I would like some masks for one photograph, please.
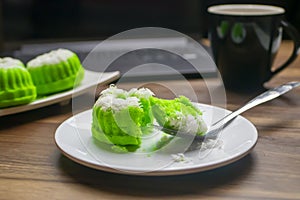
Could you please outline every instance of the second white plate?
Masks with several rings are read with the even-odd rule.
[[[0,109],[0,117],[3,116],[17,113],[35,109],[64,101],[80,95],[86,92],[90,89],[98,85],[103,85],[113,81],[119,78],[120,74],[118,71],[112,72],[105,72],[105,73],[89,71],[90,70],[85,70],[85,74],[83,79],[80,85],[73,89],[58,93],[45,97],[36,100],[28,104],[12,107],[4,108]]]

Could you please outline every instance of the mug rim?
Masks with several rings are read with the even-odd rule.
[[[276,6],[271,5],[257,4],[218,4],[220,5],[215,5],[208,7],[207,11],[212,14],[226,15],[237,16],[262,16],[279,15],[285,13],[285,12],[284,8]],[[260,9],[265,11],[250,12],[240,11],[236,11],[234,12],[226,10],[227,9]]]

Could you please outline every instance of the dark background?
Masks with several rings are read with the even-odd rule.
[[[232,1],[208,0],[138,0],[2,0],[0,4],[1,17],[0,20],[0,46],[2,49],[13,48],[17,48],[21,43],[48,41],[62,41],[79,40],[102,39],[112,35],[132,28],[152,26],[157,27],[163,27],[173,29],[189,35],[195,38],[206,37],[207,31],[206,10],[209,5],[224,3],[261,3],[280,6],[286,8],[286,18],[300,31],[300,0],[279,0],[275,1],[267,0],[259,0],[246,1],[242,0]]]

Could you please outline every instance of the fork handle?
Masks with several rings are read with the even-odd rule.
[[[280,96],[286,93],[292,89],[296,87],[300,86],[300,82],[290,82],[269,90],[259,95],[250,101],[242,107],[235,111],[227,115],[223,118],[213,124],[212,125],[210,129],[210,130],[219,129],[221,128],[227,123],[233,119],[237,116],[246,111],[260,104],[264,103]]]

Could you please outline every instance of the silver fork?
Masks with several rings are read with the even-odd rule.
[[[229,123],[229,122],[242,113],[256,106],[266,102],[274,99],[286,93],[296,87],[300,86],[300,82],[296,81],[292,82],[290,82],[269,90],[259,95],[251,100],[243,106],[237,110],[227,115],[221,119],[211,125],[211,126],[206,134],[202,136],[189,134],[187,133],[176,130],[170,129],[155,125],[152,125],[156,128],[168,134],[175,136],[186,138],[194,137],[195,140],[202,140],[206,138],[216,138],[222,129],[226,127]]]

